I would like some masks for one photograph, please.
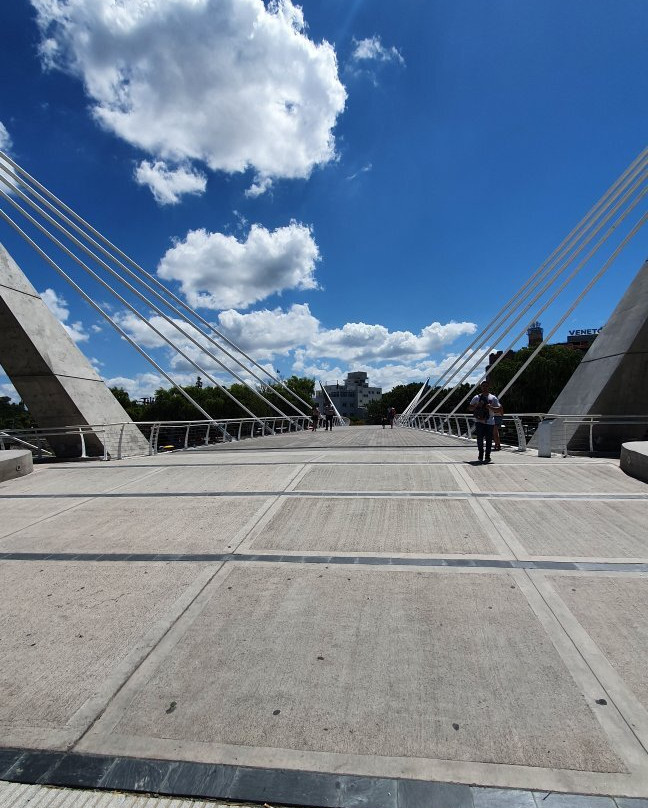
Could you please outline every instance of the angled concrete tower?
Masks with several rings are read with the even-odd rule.
[[[45,304],[27,278],[0,243],[0,363],[40,428],[86,425],[132,423],[130,418]],[[86,442],[88,454],[103,455],[104,445],[113,457],[117,456],[121,430],[113,426],[106,435],[88,436]],[[124,430],[121,439],[122,454],[145,453],[149,444],[133,424]],[[80,441],[77,435],[48,439],[56,455],[66,457],[79,455]]]
[[[615,310],[552,407],[550,412],[558,414],[631,415],[648,415],[648,260],[642,267]],[[603,451],[618,451],[621,442],[647,439],[646,426],[611,426],[597,427],[594,433],[595,449]],[[582,430],[573,429],[570,444],[582,443]]]

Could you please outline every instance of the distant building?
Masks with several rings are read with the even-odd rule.
[[[552,345],[557,345],[565,347],[585,353],[602,330],[602,328],[594,329],[576,329],[568,331],[567,341],[559,343],[549,343]],[[536,321],[527,329],[528,343],[528,347],[535,348],[539,346],[543,341],[543,329],[540,322]],[[486,372],[501,357],[503,362],[509,357],[513,357],[518,352],[509,350],[504,354],[503,350],[499,350],[494,352],[490,353]]]
[[[355,372],[349,372],[343,384],[336,383],[323,385],[333,404],[337,409],[341,416],[351,418],[364,418],[367,413],[367,406],[369,402],[379,399],[382,395],[382,388],[368,386],[368,373],[360,371]],[[323,392],[319,388],[314,397],[322,413],[327,400]]]
[[[528,347],[537,347],[543,340],[543,330],[539,321],[535,321],[527,330],[528,342]]]

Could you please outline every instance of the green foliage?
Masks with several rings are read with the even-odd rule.
[[[279,414],[252,390],[240,383],[234,383],[227,388],[230,394],[241,403],[241,407],[222,390],[214,386],[205,386],[202,382],[183,388],[213,419],[233,419],[251,417],[242,407],[246,407],[256,416],[265,417]],[[180,421],[199,420],[205,417],[177,388],[158,389],[152,399],[144,403],[130,399],[129,395],[123,388],[113,387],[111,391],[132,419],[136,421]],[[279,384],[259,388],[259,392],[287,415],[298,415],[276,393],[277,389],[288,400],[292,399],[300,411],[306,411],[305,407]],[[311,402],[314,391],[314,380],[293,376],[286,380],[285,384],[307,402]]]
[[[503,398],[503,404],[506,411],[523,413],[549,412],[554,402],[580,363],[583,356],[581,352],[559,345],[546,345]],[[513,353],[488,374],[491,384],[491,391],[497,395],[498,391],[503,389],[532,353],[533,348],[525,348]]]
[[[22,401],[17,404],[12,402],[8,396],[0,396],[0,429],[10,430],[31,428],[37,426]]]

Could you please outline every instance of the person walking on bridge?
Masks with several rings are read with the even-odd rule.
[[[473,397],[469,405],[469,410],[474,414],[478,451],[478,462],[491,463],[491,452],[493,437],[493,430],[495,422],[495,415],[502,415],[503,409],[497,397],[490,393],[490,386],[488,380],[483,380],[480,385],[479,393]]]
[[[327,403],[324,407],[325,423],[325,431],[332,431],[333,425],[333,420],[335,415],[335,411],[333,406],[331,403]]]

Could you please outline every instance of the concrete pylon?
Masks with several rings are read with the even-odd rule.
[[[646,415],[648,420],[648,260],[641,268],[607,323],[595,340],[569,381],[551,408],[552,413],[567,415],[586,414],[611,416]],[[596,450],[617,452],[622,442],[646,439],[648,428],[644,426],[596,426],[593,437]],[[583,444],[584,430],[574,428],[567,434],[568,444],[574,447]]]
[[[25,275],[0,243],[0,363],[40,428],[127,423],[127,428],[109,427],[106,434],[87,435],[86,446],[88,455],[103,455],[104,447],[115,458],[121,445],[123,455],[147,453],[148,443],[91,365],[47,307]],[[78,435],[47,438],[55,454],[63,457],[80,456],[80,440]]]

